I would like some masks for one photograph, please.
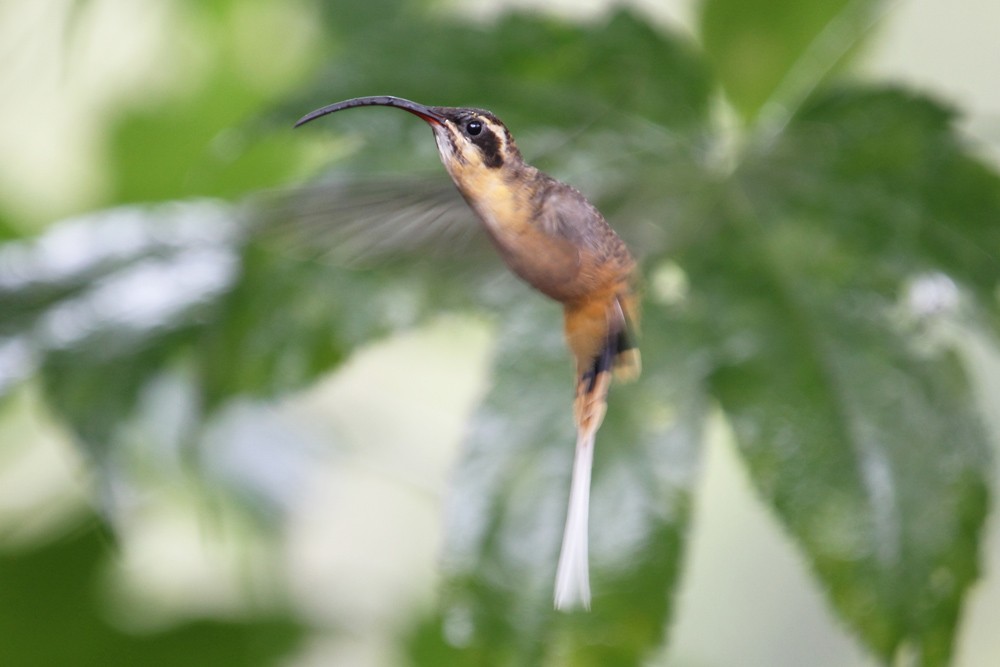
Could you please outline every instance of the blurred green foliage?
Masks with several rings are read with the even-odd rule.
[[[33,553],[0,553],[0,588],[5,594],[0,609],[0,630],[5,638],[0,647],[0,659],[4,664],[23,666],[137,664],[155,665],[200,664],[253,665],[272,664],[290,652],[301,640],[304,629],[287,617],[263,618],[245,623],[205,619],[191,621],[165,632],[126,632],[106,621],[101,596],[96,594],[100,571],[108,549],[109,539],[97,525],[94,517],[87,517],[86,526]]]
[[[45,237],[0,245],[0,398],[40,377],[50,409],[69,426],[87,453],[99,485],[119,484],[122,449],[136,444],[131,424],[155,381],[179,376],[193,399],[178,436],[195,469],[211,419],[233,401],[282,397],[331,371],[367,341],[413,326],[446,309],[479,309],[497,314],[496,351],[490,390],[473,417],[450,495],[443,563],[446,580],[437,606],[416,620],[404,650],[416,665],[640,665],[665,643],[683,566],[706,418],[717,404],[730,422],[753,484],[793,537],[840,618],[878,659],[890,665],[904,646],[925,666],[949,664],[964,598],[979,572],[979,542],[990,496],[987,441],[964,366],[953,344],[933,338],[937,322],[996,334],[1000,179],[958,140],[953,112],[930,98],[894,88],[828,80],[857,49],[871,3],[702,3],[700,46],[633,12],[618,9],[585,24],[516,12],[479,24],[392,0],[319,3],[316,55],[303,61],[316,74],[299,86],[255,84],[239,51],[236,0],[182,4],[208,55],[188,63],[193,83],[180,95],[122,110],[108,138],[112,205],[130,204],[58,226]],[[564,616],[551,610],[551,585],[571,456],[567,366],[556,310],[464,246],[431,261],[402,246],[393,261],[357,268],[280,252],[272,226],[288,226],[295,207],[272,193],[243,199],[254,190],[288,184],[309,168],[309,146],[334,133],[335,179],[320,210],[337,212],[330,225],[351,225],[351,177],[429,170],[435,161],[430,134],[405,114],[372,111],[291,134],[288,126],[303,112],[334,99],[389,93],[433,104],[489,107],[508,123],[528,158],[585,190],[640,253],[647,280],[642,343],[645,372],[639,384],[615,388],[597,454],[592,502],[594,612]],[[30,554],[4,555],[2,619],[6,664],[121,664],[137,650],[145,660],[271,664],[305,629],[294,618],[198,623],[149,638],[130,637],[101,622],[91,586],[101,546],[89,532]],[[749,122],[736,143],[712,122],[712,96],[717,92]],[[29,632],[40,617],[71,607],[85,612],[45,621],[66,643],[39,651]],[[68,587],[57,597],[26,597],[25,584],[59,572]],[[768,101],[782,106],[789,122],[764,128],[753,122]],[[89,250],[76,266],[52,264],[68,242]],[[818,48],[836,21],[838,44]],[[940,294],[928,303],[915,295],[935,284]],[[15,600],[25,600],[26,615],[9,614]],[[668,277],[682,276],[683,289],[668,289]],[[467,215],[455,196],[448,214]]]

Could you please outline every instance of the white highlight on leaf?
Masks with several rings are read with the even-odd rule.
[[[0,290],[15,291],[35,285],[66,282],[106,264],[138,257],[146,252],[221,245],[230,242],[236,230],[231,208],[208,200],[167,204],[153,208],[132,206],[77,217],[60,224],[36,239],[5,244],[0,249]]]
[[[678,305],[686,299],[689,289],[689,282],[686,272],[676,263],[667,261],[660,264],[650,273],[649,284],[651,288],[651,296],[658,302],[664,305]]]
[[[917,276],[911,281],[907,288],[905,299],[906,306],[910,313],[917,317],[926,317],[952,313],[956,311],[960,304],[960,291],[954,281],[948,276],[942,273],[936,272]]]
[[[37,356],[28,341],[21,337],[0,338],[0,394],[3,394],[8,387],[17,383],[29,376],[33,371],[37,363]]]
[[[81,296],[56,306],[41,319],[40,332],[49,348],[65,348],[77,344],[99,331],[120,329],[140,331],[166,326],[176,317],[226,288],[235,272],[237,260],[231,251],[223,249],[200,249],[180,253],[168,259],[148,259],[107,277]]]

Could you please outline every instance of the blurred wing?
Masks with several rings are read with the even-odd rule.
[[[473,213],[450,182],[427,178],[347,179],[316,184],[266,195],[254,207],[257,218],[256,233],[270,245],[299,257],[333,262],[344,266],[361,267],[410,258],[466,258],[480,253],[481,248],[488,245]]]

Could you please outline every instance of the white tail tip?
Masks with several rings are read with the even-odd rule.
[[[591,599],[589,579],[588,546],[589,503],[594,441],[594,433],[592,429],[589,434],[581,434],[578,439],[575,453],[568,508],[561,551],[557,569],[554,602],[556,608],[564,611],[579,607],[589,610]]]

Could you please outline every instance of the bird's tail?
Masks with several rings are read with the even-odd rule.
[[[596,429],[592,429],[586,432],[580,431],[577,439],[568,508],[561,551],[557,569],[554,603],[557,609],[566,610],[580,606],[589,610],[591,597],[589,581],[588,544],[588,527],[591,472]]]
[[[596,434],[604,418],[612,374],[629,380],[639,374],[639,354],[629,338],[621,308],[616,301],[609,318],[605,313],[605,334],[597,353],[587,364],[580,364],[574,408],[577,437],[568,508],[561,551],[557,571],[554,603],[557,609],[565,610],[580,606],[590,609],[590,596],[588,551],[588,528],[591,473]],[[571,332],[574,317],[580,317],[577,313],[567,312],[567,334]]]

